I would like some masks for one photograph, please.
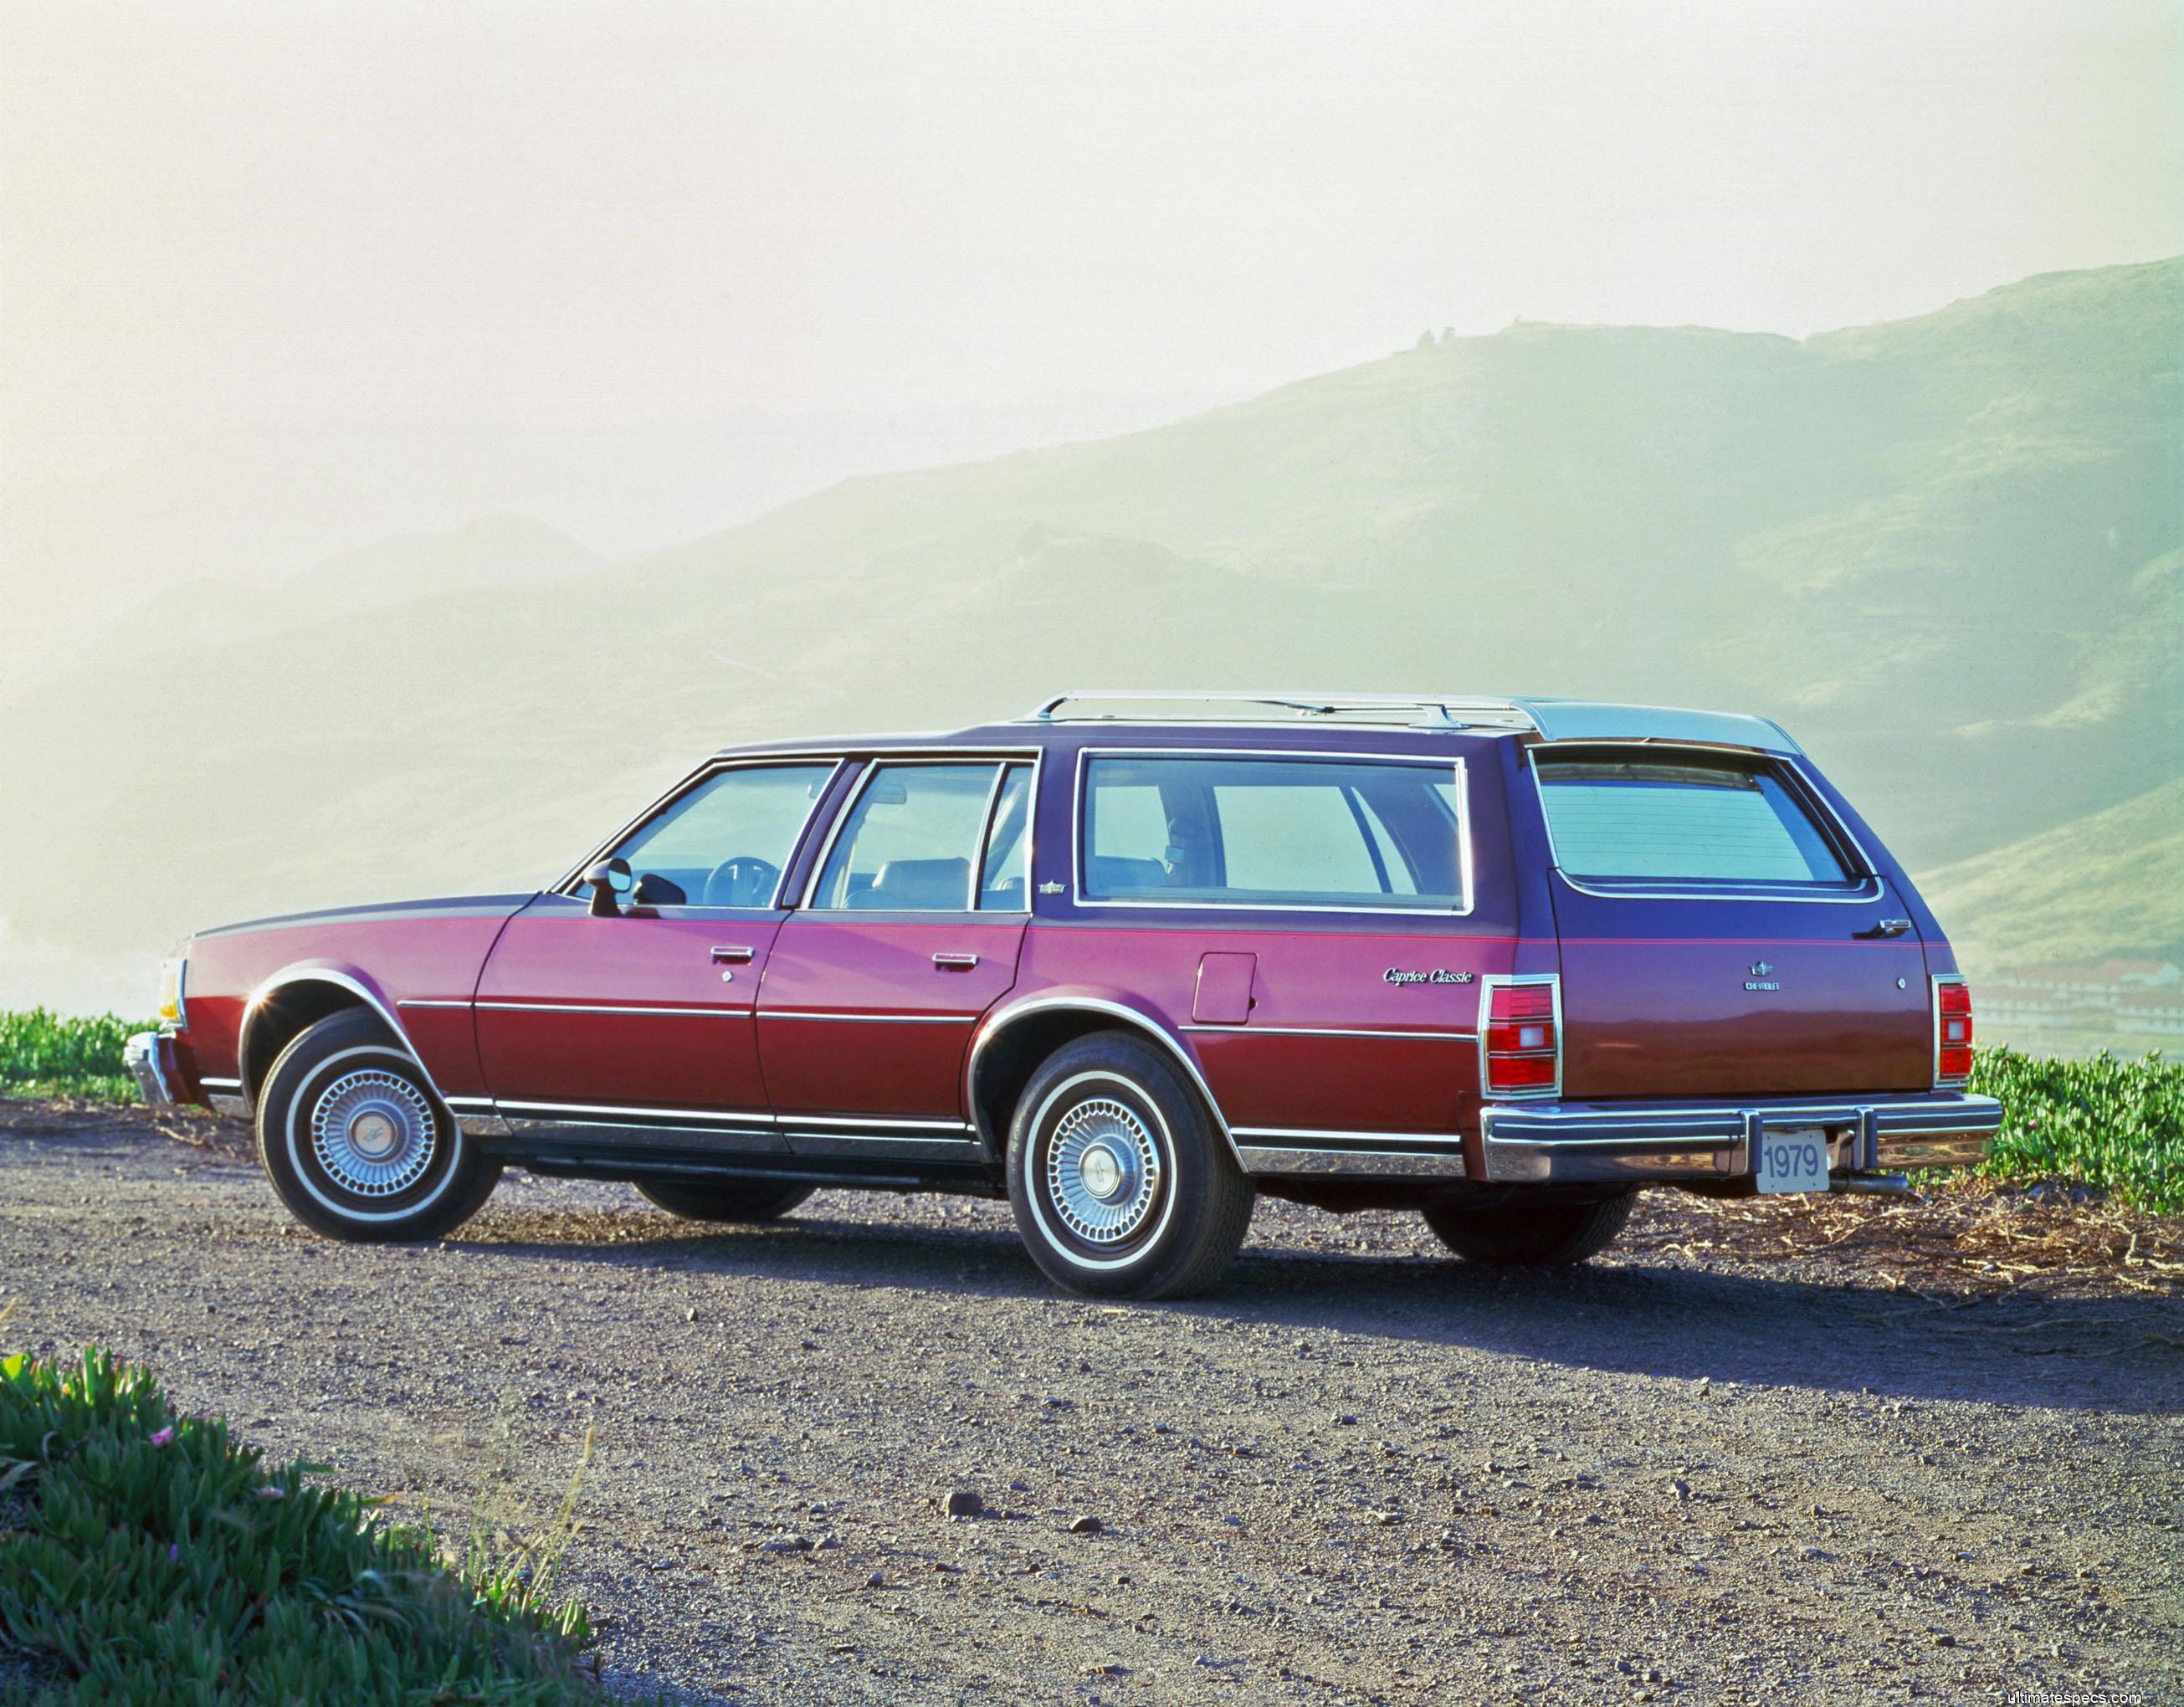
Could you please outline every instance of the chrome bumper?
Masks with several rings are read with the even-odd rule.
[[[145,1104],[155,1107],[173,1105],[176,1101],[170,1090],[162,1057],[162,1046],[165,1040],[160,1034],[149,1032],[133,1035],[125,1043],[123,1056],[125,1066],[134,1079]]]
[[[1481,1118],[1486,1179],[1513,1183],[1730,1180],[1752,1175],[1758,1135],[1763,1128],[1823,1128],[1828,1134],[1831,1170],[1863,1173],[1961,1165],[1981,1160],[2002,1121],[2002,1106],[1992,1097],[1939,1091],[1839,1100],[1763,1099],[1746,1102],[1535,1102],[1489,1106]]]

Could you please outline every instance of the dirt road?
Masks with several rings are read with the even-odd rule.
[[[1648,1198],[1623,1250],[1568,1275],[1502,1275],[1446,1260],[1413,1216],[1335,1218],[1263,1202],[1244,1256],[1218,1297],[1122,1309],[1052,1293],[993,1203],[825,1193],[773,1229],[723,1231],[674,1221],[625,1188],[508,1178],[481,1219],[439,1247],[347,1248],[298,1232],[249,1163],[101,1116],[47,1116],[20,1105],[0,1117],[0,1339],[12,1348],[107,1347],[153,1366],[186,1408],[226,1412],[271,1452],[329,1462],[341,1478],[459,1527],[504,1457],[514,1505],[542,1516],[555,1504],[589,1423],[599,1436],[569,1577],[609,1621],[604,1654],[614,1674],[714,1699],[905,1702],[1946,1701],[2096,1687],[2184,1699],[2184,1320],[2174,1233],[2079,1208],[1930,1211],[1929,1251],[1903,1237],[1917,1212],[1832,1202],[1802,1210]],[[951,1490],[980,1494],[986,1515],[945,1516]]]

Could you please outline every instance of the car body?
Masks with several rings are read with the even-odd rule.
[[[492,1182],[421,1203],[416,1145],[483,1178],[504,1167],[636,1181],[684,1213],[746,1219],[823,1185],[1007,1195],[1047,1271],[1087,1291],[1171,1291],[1209,1283],[1224,1258],[1114,1261],[1178,1217],[1217,1242],[1260,1190],[1331,1208],[1418,1206],[1466,1254],[1546,1260],[1590,1254],[1646,1184],[1708,1191],[1901,1187],[1901,1170],[1976,1161],[2001,1119],[1994,1101],[1970,1094],[1970,1001],[1942,929],[1879,839],[1779,726],[1754,717],[1585,701],[1276,694],[1058,696],[1028,718],[962,730],[725,749],[542,890],[311,912],[202,932],[177,957],[161,1029],[131,1045],[144,1092],[255,1118],[275,1184],[312,1224],[342,1236],[421,1236]],[[283,1061],[348,1050],[309,1087]]]

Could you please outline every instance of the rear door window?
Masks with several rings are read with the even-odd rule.
[[[1762,767],[1686,758],[1643,758],[1598,755],[1537,760],[1535,766],[1558,867],[1569,876],[1608,881],[1670,880],[1719,884],[1845,884],[1852,880],[1842,858],[1805,806],[1779,777]]]
[[[1469,906],[1458,769],[1454,762],[1238,756],[1089,755],[1085,765],[1080,887],[1084,899],[1095,903],[1326,909],[1379,908],[1467,912]]]
[[[830,851],[808,904],[813,910],[970,911],[973,862],[980,857],[998,767],[992,763],[880,763],[868,778]]]

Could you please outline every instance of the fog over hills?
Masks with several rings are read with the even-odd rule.
[[[2183,761],[2184,260],[2034,278],[1916,319],[1804,340],[1704,330],[1530,326],[1407,351],[1151,430],[926,471],[852,479],[729,530],[605,567],[584,559],[521,586],[464,586],[337,612],[294,608],[242,637],[160,625],[176,640],[139,657],[101,659],[0,706],[0,799],[34,804],[35,834],[10,838],[0,999],[140,1007],[147,963],[191,927],[317,901],[542,881],[705,750],[735,739],[1009,715],[1067,685],[1304,685],[1569,694],[1745,709],[1780,717],[1918,871],[2026,849],[1948,873],[1942,912],[1977,957],[2020,951],[2011,916],[2075,879],[2053,856],[2078,823],[2101,812],[2098,927],[2152,951],[2184,948],[2184,893],[2131,847],[2174,836]]]

